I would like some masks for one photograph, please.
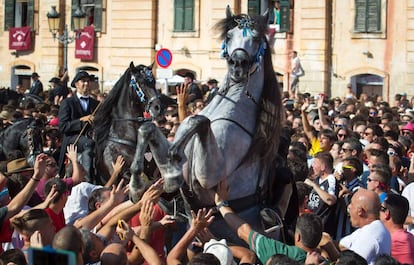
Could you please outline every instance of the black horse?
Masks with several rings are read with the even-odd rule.
[[[97,112],[94,123],[97,159],[96,166],[102,182],[105,183],[109,178],[113,171],[112,164],[116,159],[118,155],[122,155],[125,161],[124,171],[123,173],[126,178],[129,178],[129,169],[134,156],[137,139],[137,130],[142,122],[150,120],[161,116],[163,111],[160,96],[155,87],[155,80],[152,71],[152,65],[148,66],[141,65],[135,66],[132,61],[129,67],[117,82]],[[144,112],[149,114],[144,116]]]
[[[20,100],[22,96],[15,91],[10,89],[11,88],[2,88],[4,89],[0,89],[0,106],[6,105],[10,103],[10,101],[15,101],[13,102],[18,103]]]
[[[8,160],[13,159],[22,155],[28,158],[29,163],[33,163],[34,157],[38,154],[42,152],[43,146],[42,136],[42,132],[44,128],[44,124],[42,120],[38,119],[30,118],[26,118],[16,122],[12,125],[8,127],[0,132],[0,160]],[[16,152],[21,152],[21,154],[16,155]]]

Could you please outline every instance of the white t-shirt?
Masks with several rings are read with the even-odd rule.
[[[369,265],[373,265],[376,257],[380,254],[386,254],[390,255],[391,251],[391,238],[390,234],[380,220],[376,220],[356,230],[349,235],[341,239],[339,243],[343,246],[357,253],[362,257],[366,259]]]
[[[102,186],[96,185],[86,182],[82,182],[77,185],[73,187],[63,210],[64,211],[65,221],[67,225],[72,225],[78,219],[87,215],[88,213],[88,202],[89,196],[94,189],[102,188]]]
[[[409,214],[410,216],[414,216],[414,182],[412,182],[404,188],[402,192],[402,196],[404,196],[409,202]],[[408,224],[407,231],[410,232],[412,234],[414,234],[414,225],[410,224],[409,226]]]

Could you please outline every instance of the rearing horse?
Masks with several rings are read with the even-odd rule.
[[[268,178],[274,176],[274,163],[277,158],[282,116],[281,96],[272,64],[271,53],[266,40],[267,20],[264,16],[233,15],[227,6],[226,18],[218,22],[216,29],[220,30],[223,41],[222,54],[227,62],[228,73],[225,77],[219,92],[207,106],[198,115],[187,117],[178,128],[174,141],[171,145],[153,123],[145,123],[138,130],[137,148],[131,170],[133,174],[130,185],[131,192],[141,191],[144,187],[143,181],[138,178],[142,170],[145,150],[149,145],[156,162],[165,180],[164,188],[166,192],[173,192],[180,189],[185,201],[193,209],[214,206],[215,187],[221,180],[226,179],[230,188],[230,206],[255,228],[260,230],[258,220],[259,204],[267,199]],[[213,224],[213,232],[222,232],[230,229],[215,229]],[[287,205],[282,205],[281,213],[285,212]]]
[[[123,155],[125,162],[125,167],[127,170],[122,173],[129,174],[129,166],[131,165],[136,146],[138,128],[144,122],[152,119],[149,117],[144,117],[144,112],[149,113],[152,118],[158,118],[162,113],[162,107],[159,94],[155,87],[155,80],[152,73],[152,65],[148,66],[141,65],[135,66],[132,61],[130,66],[116,83],[101,107],[97,112],[94,123],[95,136],[97,155],[97,166],[102,182],[105,183],[109,178],[113,171],[112,164],[116,159],[118,155]]]

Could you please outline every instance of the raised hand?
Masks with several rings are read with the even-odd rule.
[[[189,98],[188,89],[189,84],[184,84],[184,83],[179,86],[176,87],[177,100],[177,104],[179,105],[183,105],[187,103]]]
[[[155,203],[157,203],[161,194],[164,192],[163,188],[164,180],[161,178],[158,180],[147,189],[143,195],[141,201],[144,201],[149,200]]]
[[[212,209],[211,209],[207,212],[206,208],[198,209],[197,216],[194,211],[191,211],[192,218],[191,227],[197,231],[198,232],[202,231],[203,229],[207,227],[213,222],[214,218]]]
[[[38,176],[42,177],[45,171],[47,165],[47,161],[48,157],[46,154],[41,153],[35,158],[34,167],[34,176]]]
[[[67,145],[67,151],[66,155],[68,158],[72,163],[72,164],[76,162],[77,160],[77,146],[76,146],[72,144],[71,143],[68,147]]]
[[[216,205],[223,201],[225,201],[228,199],[229,193],[229,188],[226,180],[224,180],[218,183],[216,191],[215,196],[215,201]]]
[[[144,201],[142,206],[141,208],[140,217],[140,221],[142,226],[150,226],[153,220],[154,216],[154,203],[151,201]]]
[[[114,174],[119,175],[119,174],[122,170],[123,167],[125,163],[124,159],[122,155],[119,155],[116,160],[114,164],[112,161],[112,165],[114,173]]]

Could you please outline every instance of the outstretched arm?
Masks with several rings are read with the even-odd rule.
[[[7,206],[8,210],[6,217],[8,219],[12,217],[21,211],[24,205],[26,205],[29,200],[33,194],[37,185],[45,171],[48,156],[45,154],[40,154],[35,158],[34,168],[34,172],[33,176],[29,180],[29,181],[23,189],[11,200]]]
[[[142,196],[141,200],[131,206],[131,207],[127,208],[116,214],[110,219],[109,218],[108,222],[97,232],[102,236],[106,238],[106,240],[110,240],[114,234],[117,223],[121,219],[129,221],[137,212],[139,212],[142,206],[143,202],[149,200],[154,202],[158,202],[159,197],[163,191],[162,187],[163,185],[163,179],[157,180],[157,182],[150,186],[148,190]]]
[[[189,97],[187,90],[188,88],[188,83],[187,85],[183,84],[181,84],[179,88],[178,85],[176,89],[177,97],[178,111],[179,121],[182,122],[187,116],[187,104]]]
[[[228,187],[226,182],[222,180],[218,185],[215,197],[215,203],[217,206],[220,213],[223,217],[227,224],[235,231],[236,231],[238,236],[244,241],[248,243],[249,234],[252,230],[251,226],[237,215],[229,206],[222,205],[227,200],[228,196]]]
[[[213,213],[211,209],[207,212],[205,208],[198,210],[197,215],[191,210],[192,217],[192,221],[191,225],[189,229],[180,240],[174,247],[170,252],[167,257],[167,264],[170,265],[182,264],[181,260],[185,253],[188,247],[191,243],[197,234],[209,225],[211,224],[214,218]]]
[[[71,162],[72,166],[72,176],[73,184],[74,186],[80,183],[81,182],[86,181],[86,172],[77,160],[77,146],[71,144],[67,147],[67,151],[66,155]]]
[[[100,207],[93,212],[89,214],[83,218],[75,221],[74,226],[78,228],[85,228],[90,230],[94,228],[113,208],[121,203],[124,199],[128,191],[127,187],[123,187],[124,180],[121,180],[116,188],[113,184],[109,199]]]
[[[142,256],[148,264],[153,265],[161,265],[162,263],[157,254],[155,250],[147,243],[136,235],[131,228],[125,221],[126,220],[120,220],[117,229],[117,233],[123,238],[132,241],[137,249],[142,255]]]
[[[112,162],[113,172],[109,179],[105,185],[105,187],[110,187],[114,184],[122,170],[123,167],[125,163],[124,159],[122,155],[119,155],[117,158],[115,163]]]
[[[313,137],[312,127],[311,126],[308,119],[307,115],[306,110],[309,106],[310,105],[309,100],[310,99],[306,98],[305,97],[303,105],[301,107],[301,115],[303,127],[305,133],[309,140],[311,140]]]

